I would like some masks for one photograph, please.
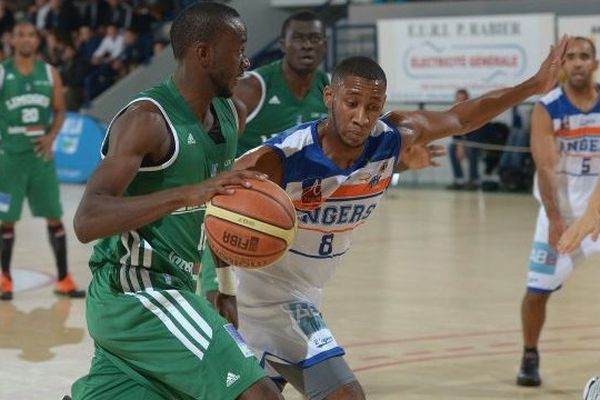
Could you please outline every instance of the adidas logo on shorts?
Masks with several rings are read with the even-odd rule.
[[[240,377],[240,375],[237,375],[231,372],[228,372],[226,379],[226,387],[229,387],[235,383]]]

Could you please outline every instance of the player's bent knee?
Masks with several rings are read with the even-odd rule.
[[[264,378],[254,384],[246,390],[243,394],[238,397],[238,400],[284,400],[277,387],[270,378]]]
[[[358,381],[355,381],[344,385],[340,387],[330,394],[326,396],[325,400],[365,400],[366,398],[362,387]]]

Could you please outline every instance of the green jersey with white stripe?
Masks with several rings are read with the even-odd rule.
[[[290,90],[283,76],[282,61],[279,60],[250,72],[260,82],[262,89],[262,96],[256,109],[248,116],[245,130],[239,141],[238,150],[238,156],[251,149],[260,145],[273,136],[301,123],[322,118],[327,115],[327,110],[323,102],[323,90],[329,83],[329,78],[327,74],[319,70],[316,71],[309,90],[303,99],[298,99]]]
[[[175,149],[171,157],[159,166],[142,166],[138,173],[125,192],[125,196],[142,195],[185,185],[197,184],[231,167],[234,159],[237,139],[238,121],[234,105],[229,99],[215,98],[211,104],[211,110],[216,117],[213,129],[209,132],[205,131],[177,89],[171,78],[163,83],[141,93],[119,113],[117,117],[132,103],[140,101],[150,101],[160,109],[174,138]],[[101,239],[94,249],[90,262],[92,272],[101,267],[125,265],[142,267],[158,273],[151,276],[162,276],[165,281],[159,285],[194,290],[195,284],[192,274],[194,269],[200,262],[203,243],[203,222],[205,206],[197,206],[178,210],[152,223],[132,231]],[[129,275],[127,284],[134,290],[145,289],[149,282],[144,283],[140,274],[138,279]],[[111,125],[103,146],[103,153],[107,151]]]
[[[52,117],[52,102],[53,84],[51,67],[43,61],[38,60],[34,62],[32,72],[27,75],[22,75],[16,65],[13,57],[0,64],[0,148],[7,153],[13,153],[34,152],[34,147],[30,138],[47,134],[51,125]]]

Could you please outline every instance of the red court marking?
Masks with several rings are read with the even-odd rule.
[[[411,352],[407,352],[403,354],[406,356],[415,356],[420,355],[433,354],[433,351],[415,351]]]
[[[360,360],[365,361],[369,361],[381,359],[388,359],[391,357],[387,356],[370,356],[372,357],[368,357],[360,358]]]
[[[560,338],[554,338],[552,339],[540,339],[539,342],[542,343],[548,343],[561,342],[564,340]]]
[[[520,350],[516,350],[497,352],[483,352],[463,354],[441,355],[417,358],[405,360],[400,360],[383,363],[364,366],[353,369],[354,372],[360,372],[384,368],[398,365],[425,362],[435,360],[441,360],[464,359],[493,356],[516,355],[522,354],[521,348]],[[594,351],[600,351],[600,347],[594,348],[573,348],[551,349],[545,349],[544,353],[576,352],[581,351],[587,352]]]
[[[488,345],[491,347],[505,347],[518,345],[518,343],[516,342],[500,342],[496,343],[492,343]]]
[[[587,336],[583,336],[576,338],[579,340],[583,340],[596,339],[600,339],[600,335],[591,335]]]
[[[458,352],[468,350],[470,350],[474,348],[473,346],[466,346],[462,347],[458,347],[445,349],[444,351],[449,352]]]
[[[470,332],[451,334],[413,337],[396,339],[378,340],[374,340],[359,342],[351,342],[344,345],[345,348],[360,347],[370,347],[390,344],[412,342],[431,341],[443,339],[463,338],[472,337],[481,337],[498,335],[503,334],[520,334],[522,329],[507,329],[505,330],[488,331],[478,332]],[[595,328],[599,328],[600,324],[592,324],[590,325],[576,325],[552,327],[546,327],[544,331],[573,330]]]

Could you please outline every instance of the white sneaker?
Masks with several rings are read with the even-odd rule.
[[[583,400],[600,400],[600,377],[596,376],[591,378],[587,383],[584,389],[583,394]]]

